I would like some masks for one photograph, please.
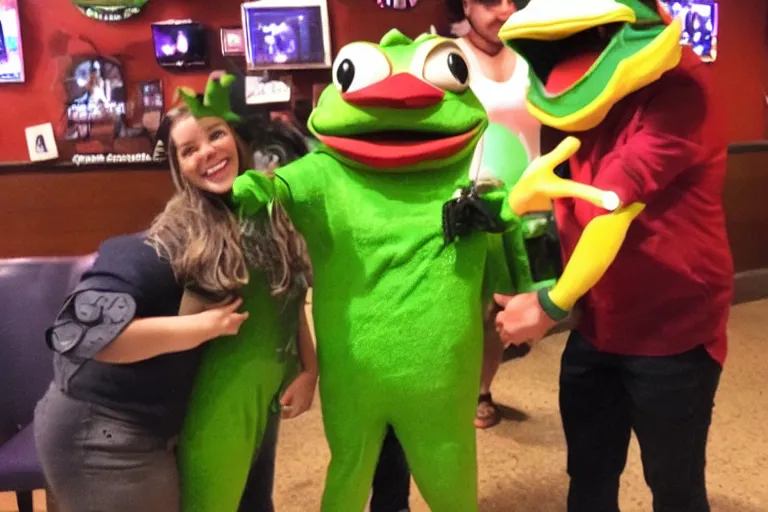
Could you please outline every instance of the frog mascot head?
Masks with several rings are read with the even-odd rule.
[[[528,110],[545,125],[569,132],[588,130],[600,124],[614,104],[623,98],[653,82],[680,62],[682,49],[679,43],[683,28],[681,19],[671,20],[654,0],[531,0],[527,7],[513,14],[500,31],[498,36],[530,64],[529,77]]]
[[[363,166],[383,172],[404,172],[440,168],[465,158],[472,150],[488,125],[487,116],[481,104],[469,87],[470,77],[468,65],[459,48],[449,39],[426,33],[413,40],[394,29],[384,36],[380,43],[354,42],[342,48],[334,62],[333,81],[322,94],[308,121],[309,130],[342,160],[354,166]]]

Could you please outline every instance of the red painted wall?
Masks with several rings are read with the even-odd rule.
[[[172,18],[190,18],[209,21],[218,26],[238,21],[236,5],[231,9],[204,9],[204,2],[170,2],[166,0],[151,0],[141,15],[120,23],[108,23],[92,20],[81,14],[69,0],[20,0],[19,7],[21,19],[21,33],[27,78],[25,84],[0,86],[0,124],[2,131],[0,138],[0,161],[28,161],[24,130],[25,126],[51,122],[57,130],[64,110],[65,92],[62,86],[62,75],[68,71],[68,55],[93,53],[92,47],[80,38],[86,38],[94,43],[100,53],[106,56],[116,56],[122,62],[127,94],[131,100],[136,88],[135,81],[162,78],[167,96],[172,89],[181,84],[200,85],[205,79],[205,74],[172,75],[160,69],[155,62],[149,22]]]
[[[766,106],[764,97],[768,89],[768,2],[764,0],[720,0],[719,51],[718,60],[712,66],[727,116],[729,140],[735,142],[759,140],[766,138]]]
[[[59,120],[63,112],[64,93],[60,78],[67,68],[67,55],[93,51],[81,36],[93,41],[102,54],[118,56],[123,63],[128,94],[135,93],[135,83],[142,80],[162,78],[166,93],[166,101],[170,102],[173,91],[179,84],[201,87],[208,72],[174,74],[160,69],[154,61],[149,22],[172,18],[190,18],[206,22],[210,28],[213,65],[221,61],[218,52],[218,27],[239,25],[239,0],[198,1],[150,0],[142,14],[130,20],[112,24],[91,20],[79,13],[69,0],[21,0],[20,5],[27,80],[25,84],[0,86],[0,162],[24,161],[28,159],[24,134],[24,126]],[[763,93],[768,89],[768,3],[764,0],[720,0],[719,60],[712,65],[728,115],[728,131],[731,142],[760,139],[764,138],[768,121]],[[416,9],[406,12],[379,9],[373,0],[329,0],[332,42],[335,49],[352,40],[379,38],[387,29],[398,26],[411,36],[427,30],[431,23],[441,24],[444,19],[443,0],[421,0]],[[310,90],[312,81],[326,81],[326,73],[298,73],[293,78],[303,91]]]
[[[20,0],[21,31],[27,78],[25,84],[0,85],[0,162],[28,161],[24,127],[53,121],[55,130],[64,110],[65,93],[61,83],[62,74],[68,70],[68,55],[93,52],[92,48],[81,37],[93,42],[101,54],[118,57],[123,66],[129,101],[136,92],[135,82],[161,78],[164,86],[167,106],[177,86],[185,85],[201,89],[210,70],[175,74],[162,69],[155,63],[149,23],[168,19],[192,19],[205,22],[210,30],[210,44],[213,68],[221,61],[218,28],[240,25],[240,0],[150,0],[140,15],[122,22],[108,23],[92,20],[81,14],[70,0]],[[443,0],[422,0],[413,11],[395,11],[378,8],[375,0],[328,0],[332,43],[335,49],[351,41],[361,39],[378,39],[390,28],[397,27],[412,36],[429,29],[430,24],[445,20]],[[311,95],[311,82],[330,82],[330,72],[296,72],[293,79],[306,95]]]

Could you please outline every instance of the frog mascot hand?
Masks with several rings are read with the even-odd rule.
[[[255,171],[237,177],[232,198],[246,216],[266,206],[270,197],[276,196],[306,239],[314,270],[313,298],[323,419],[332,456],[321,507],[324,512],[359,512],[364,509],[387,426],[392,425],[405,451],[417,485],[433,512],[477,511],[477,481],[474,418],[480,379],[482,344],[482,308],[484,291],[509,287],[509,273],[490,271],[489,233],[467,231],[452,244],[444,241],[443,209],[458,190],[468,186],[472,156],[489,123],[483,107],[469,88],[469,71],[461,51],[452,40],[425,34],[413,40],[393,29],[378,44],[357,41],[342,48],[333,65],[333,83],[323,93],[307,124],[322,144],[314,152],[278,170],[274,181]],[[520,162],[506,162],[508,175],[521,174],[528,162],[525,156]],[[522,145],[516,138],[508,149],[510,155],[525,155]]]

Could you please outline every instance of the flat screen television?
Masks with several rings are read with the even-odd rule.
[[[683,17],[684,28],[680,44],[690,46],[696,54],[700,56],[703,61],[708,62],[715,61],[717,57],[717,45],[719,14],[718,0],[662,0],[662,5],[674,17]]]
[[[25,79],[20,23],[18,11],[18,0],[0,0],[0,83],[23,83]]]
[[[163,22],[153,23],[151,27],[156,60],[161,67],[168,68],[195,68],[206,67],[208,62],[208,43],[206,30],[203,24],[190,20],[169,20]]]
[[[246,63],[250,69],[288,69],[329,68],[331,64],[331,51],[327,5],[326,0],[261,0],[242,4],[241,9],[245,46]]]

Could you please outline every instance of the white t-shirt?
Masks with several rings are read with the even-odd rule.
[[[466,56],[470,70],[471,80],[470,87],[483,105],[487,112],[490,122],[504,126],[519,137],[528,154],[530,161],[540,155],[540,137],[541,123],[530,114],[526,107],[526,96],[529,83],[528,74],[528,63],[522,58],[518,58],[512,76],[504,82],[497,82],[486,77],[483,73],[475,54],[477,50],[463,38],[457,38],[456,42]]]

